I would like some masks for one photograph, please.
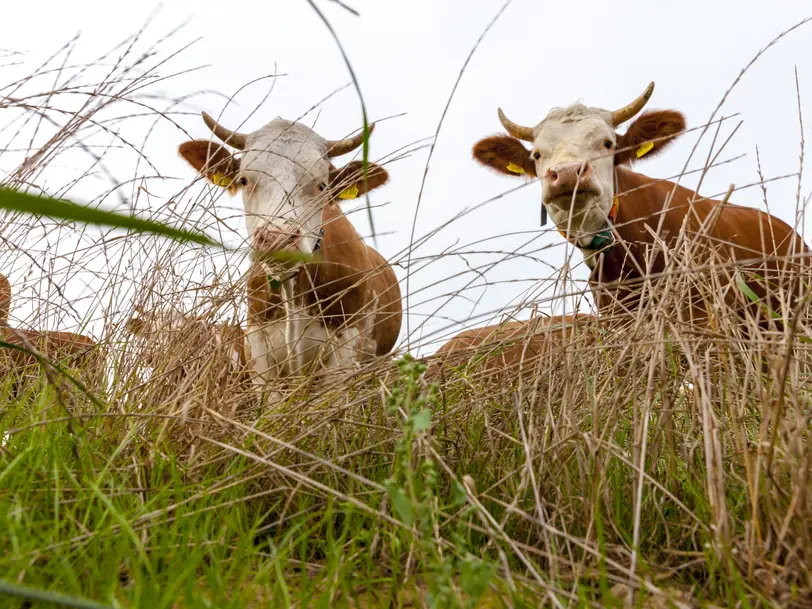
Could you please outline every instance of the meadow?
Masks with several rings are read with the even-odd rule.
[[[144,232],[84,225],[6,209],[3,216],[1,269],[14,285],[34,285],[12,301],[24,324],[86,332],[98,339],[106,362],[103,378],[88,378],[70,361],[4,368],[0,394],[0,607],[260,608],[265,607],[812,607],[812,467],[810,387],[812,324],[806,292],[795,310],[771,311],[787,323],[769,328],[739,320],[723,296],[719,282],[737,271],[724,263],[697,263],[698,251],[686,234],[669,253],[665,276],[639,287],[654,296],[623,328],[597,317],[566,339],[547,326],[544,350],[514,375],[488,368],[501,346],[469,354],[429,377],[430,356],[414,345],[349,371],[317,391],[303,378],[289,384],[282,404],[260,403],[229,369],[232,345],[207,331],[211,324],[240,323],[244,317],[245,250],[227,226],[240,212],[238,199],[217,208],[213,189],[188,190],[193,178],[174,182],[175,197],[156,197],[147,178],[158,171],[125,132],[125,124],[152,125],[200,120],[152,91],[167,77],[159,45],[135,53],[136,36],[92,65],[71,65],[69,43],[47,62],[0,88],[0,125],[12,167],[1,179],[5,189],[84,200],[84,183],[115,182],[86,203],[206,234],[230,249],[170,240]],[[532,316],[588,295],[588,288],[553,273],[554,295],[510,306],[503,317]],[[183,311],[181,326],[139,338],[125,322],[154,310]],[[712,324],[698,329],[680,315],[690,290],[701,292]],[[796,210],[800,227],[809,198],[801,192],[805,142],[799,139],[800,168],[786,168],[799,181]],[[78,178],[60,185],[51,172],[85,162]],[[136,178],[121,181],[108,171],[127,158]],[[422,339],[444,342],[453,331],[446,329]],[[804,257],[800,263],[807,287],[812,275]],[[710,171],[720,160],[712,156],[697,171]]]

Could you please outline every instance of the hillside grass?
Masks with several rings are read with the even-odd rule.
[[[783,340],[777,336],[761,350],[729,339],[659,340],[640,335],[630,350],[629,330],[600,329],[597,345],[549,335],[549,349],[520,379],[492,378],[483,367],[488,355],[445,371],[440,383],[427,383],[423,364],[406,356],[394,364],[383,361],[324,392],[291,398],[281,407],[260,407],[247,396],[226,414],[204,405],[194,412],[182,401],[145,404],[136,399],[106,404],[101,412],[67,383],[56,389],[44,378],[31,381],[29,394],[6,402],[0,421],[5,442],[0,455],[1,579],[129,607],[355,607],[422,606],[451,607],[622,606],[632,589],[638,606],[664,606],[669,597],[687,606],[804,607],[810,602],[809,407],[803,340],[793,353],[788,388],[779,406],[780,359],[765,367],[760,354],[780,351]]]
[[[488,367],[509,345],[491,345],[429,375],[425,363],[400,353],[343,373],[319,388],[299,378],[287,386],[282,404],[257,400],[227,369],[229,346],[188,325],[146,341],[127,334],[125,321],[134,314],[163,308],[184,311],[210,324],[239,320],[245,285],[238,257],[131,234],[95,233],[6,212],[0,266],[16,290],[12,319],[18,325],[92,331],[109,353],[105,382],[87,385],[94,399],[46,364],[13,371],[0,361],[0,607],[106,607],[136,608],[389,607],[812,607],[812,449],[810,445],[810,318],[807,306],[765,313],[751,307],[742,326],[738,311],[751,297],[742,289],[735,304],[722,296],[733,272],[722,260],[709,265],[687,238],[669,254],[669,268],[660,283],[640,286],[654,298],[625,326],[603,317],[566,340],[547,330],[541,354],[504,375]],[[8,189],[37,191],[53,160],[70,151],[93,152],[92,173],[110,177],[99,139],[110,154],[131,151],[132,182],[116,182],[92,204],[120,195],[125,206],[162,220],[171,217],[225,243],[231,237],[209,191],[188,193],[188,175],[176,195],[158,204],[145,186],[146,143],[125,140],[133,103],[159,124],[176,119],[176,101],[142,93],[167,58],[153,47],[136,54],[137,36],[110,55],[98,84],[88,66],[71,66],[71,46],[26,78],[35,91],[3,98],[15,127],[5,150],[22,152],[19,166],[3,180]],[[698,328],[679,316],[692,289],[703,298],[711,324]],[[805,297],[812,279],[806,257],[789,260],[786,272],[800,274]],[[506,316],[555,303],[531,298]],[[96,282],[77,297],[65,292],[90,277]],[[84,173],[64,189],[48,188],[60,196],[88,178]],[[774,315],[785,323],[765,328],[756,323]],[[561,299],[581,296],[570,283]]]

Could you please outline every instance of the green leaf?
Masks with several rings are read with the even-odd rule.
[[[467,495],[465,490],[461,483],[457,480],[455,478],[452,482],[452,487],[453,505],[458,506],[465,504],[467,501]]]
[[[431,413],[430,409],[424,408],[412,415],[412,421],[414,432],[420,432],[429,428],[431,421]]]
[[[113,609],[112,605],[107,605],[57,592],[38,589],[9,582],[5,580],[0,580],[0,596],[7,596],[45,602],[64,607],[71,607],[77,609]]]
[[[31,195],[0,187],[0,209],[22,212],[27,214],[71,221],[133,230],[161,235],[177,241],[188,242],[225,248],[224,246],[202,234],[172,228],[157,222],[139,219],[131,216],[91,208],[67,201]]]
[[[386,489],[395,512],[401,521],[410,527],[414,521],[414,516],[413,507],[409,499],[403,491],[395,482],[390,480],[386,484]]]
[[[314,256],[303,252],[295,251],[276,251],[274,252],[269,252],[263,255],[280,262],[310,262],[314,260]]]
[[[471,601],[470,606],[474,606],[484,594],[493,576],[494,572],[492,568],[478,560],[474,559],[465,559],[460,566],[460,585],[465,594],[469,596]]]
[[[740,273],[736,272],[736,285],[745,295],[748,299],[757,304],[761,304],[762,308],[774,319],[779,319],[782,317],[765,304],[761,302],[761,300],[744,280]]]

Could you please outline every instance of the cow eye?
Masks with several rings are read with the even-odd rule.
[[[327,184],[323,182],[318,185],[319,192],[320,191],[324,192],[322,191],[326,190],[327,186]]]
[[[536,160],[538,160],[540,159],[542,155],[541,155],[540,151],[536,150],[533,154],[533,158]]]
[[[240,185],[244,187],[245,186],[247,185],[247,180],[245,177],[241,177],[239,180]]]
[[[612,141],[607,139],[604,143],[604,147],[607,149],[611,149],[613,147],[613,143]]]

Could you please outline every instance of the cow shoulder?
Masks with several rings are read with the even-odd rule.
[[[310,305],[317,305],[326,316],[330,317],[333,325],[343,323],[345,316],[350,316],[362,310],[365,303],[364,294],[367,272],[372,266],[365,243],[338,205],[333,202],[325,206],[323,219],[324,231],[321,248],[316,260],[306,266],[306,295]]]

